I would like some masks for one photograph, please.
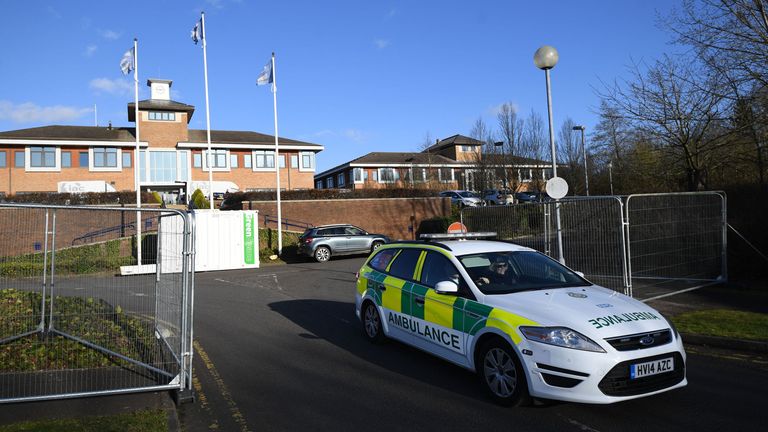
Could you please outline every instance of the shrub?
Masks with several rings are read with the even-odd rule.
[[[289,201],[294,200],[318,200],[341,199],[386,198],[408,198],[437,197],[439,190],[429,189],[391,188],[384,188],[382,189],[357,189],[353,190],[343,189],[331,189],[315,190],[317,189],[281,191],[281,200]],[[276,193],[273,191],[259,191],[257,192],[243,192],[227,193],[224,200],[230,203],[239,203],[243,201],[272,201],[276,200]]]
[[[196,189],[191,196],[191,201],[196,209],[210,209],[210,202],[206,198],[204,194],[200,189]]]
[[[70,193],[48,193],[44,192],[36,193],[20,193],[13,195],[9,195],[4,198],[5,202],[20,203],[31,203],[61,205],[101,205],[108,204],[115,205],[136,203],[136,193],[131,191],[123,191],[121,192],[112,192],[98,193],[94,192],[74,194]],[[144,191],[141,195],[142,203],[153,203],[155,200],[152,194]]]

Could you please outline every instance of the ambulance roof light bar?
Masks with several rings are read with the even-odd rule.
[[[460,240],[479,239],[492,238],[497,237],[497,232],[473,232],[471,233],[441,233],[421,234],[419,239],[428,240]]]

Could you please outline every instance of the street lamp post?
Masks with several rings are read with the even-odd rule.
[[[609,173],[610,192],[611,195],[615,194],[614,193],[613,189],[612,174],[612,161],[609,161],[608,165]]]
[[[549,133],[551,150],[553,178],[557,177],[557,170],[556,151],[554,133],[550,84],[550,70],[557,64],[559,57],[557,50],[551,46],[545,45],[536,50],[534,57],[534,64],[540,69],[544,70],[545,74],[547,98],[549,126]],[[557,233],[559,261],[565,265],[563,251],[559,199],[555,198],[556,227]]]
[[[507,189],[508,187],[508,183],[507,172],[505,162],[505,151],[503,146],[505,142],[499,141],[501,142],[494,142],[494,146],[499,147],[501,147],[502,158],[501,159],[501,167],[503,171],[504,176],[503,180],[504,184],[503,185],[503,189]]]
[[[573,126],[573,130],[581,130],[581,144],[583,155],[585,174],[585,192],[588,197],[589,195],[589,186],[587,166],[587,156],[586,152],[584,134],[585,136],[585,127],[582,125]]]

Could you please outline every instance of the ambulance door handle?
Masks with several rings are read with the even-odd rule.
[[[385,285],[381,284],[376,287],[381,291],[386,291],[386,289]]]
[[[424,305],[425,301],[424,297],[419,296],[415,296],[414,299],[415,302],[420,305]]]
[[[481,316],[473,312],[467,311],[466,310],[466,314],[472,318],[478,319],[482,317]]]

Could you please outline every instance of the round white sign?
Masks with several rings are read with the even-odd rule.
[[[566,196],[568,192],[568,185],[566,181],[562,178],[558,177],[553,177],[547,181],[546,186],[546,191],[548,195],[552,198],[556,199],[560,199]]]

